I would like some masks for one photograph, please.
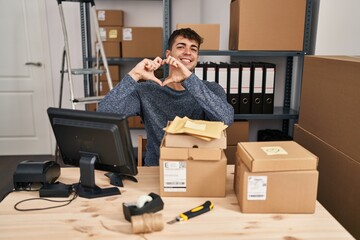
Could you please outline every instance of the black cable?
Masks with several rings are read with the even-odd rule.
[[[39,198],[31,198],[19,201],[14,205],[14,209],[18,211],[32,211],[45,210],[63,207],[68,205],[74,200],[78,197],[78,188],[79,184],[76,184],[77,188],[72,190],[74,194],[72,198],[68,200],[56,200],[45,198],[37,197]],[[63,204],[55,206],[39,208],[27,208],[29,209],[21,208],[17,207],[24,202],[34,201],[37,200],[41,200],[50,202],[63,203],[65,204]]]

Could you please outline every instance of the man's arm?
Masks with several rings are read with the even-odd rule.
[[[226,94],[222,87],[216,83],[207,83],[204,81],[199,79],[195,74],[191,74],[187,79],[182,82],[182,84],[193,96],[197,101],[203,108],[206,113],[207,118],[212,121],[220,121],[224,122],[228,126],[232,124],[234,119],[234,110],[232,106],[227,102]]]
[[[135,90],[137,82],[140,80],[150,80],[162,85],[160,80],[154,76],[154,71],[158,69],[161,65],[163,60],[159,56],[153,60],[148,59],[144,59],[135,66],[121,81],[113,90],[111,90],[99,104],[98,111],[105,112],[110,112],[124,114],[127,116],[133,116],[141,114],[140,111],[140,98]]]
[[[127,74],[120,82],[118,85],[109,92],[99,104],[97,111],[102,112],[109,112],[121,114],[125,114],[127,116],[134,116],[140,114],[140,100],[135,89],[137,83],[131,76]]]

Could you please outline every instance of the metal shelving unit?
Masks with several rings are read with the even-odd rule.
[[[292,89],[293,61],[294,57],[299,57],[302,62],[304,57],[309,51],[310,47],[311,20],[312,16],[313,0],[307,0],[306,5],[306,19],[304,33],[304,46],[303,51],[245,51],[223,50],[200,50],[199,54],[202,56],[219,56],[242,57],[282,57],[286,58],[286,62],[284,94],[283,107],[275,107],[273,114],[235,114],[234,119],[237,120],[252,120],[256,119],[277,120],[283,120],[283,132],[288,133],[289,127],[289,119],[298,120],[298,111],[290,108],[292,96],[291,87]],[[156,0],[159,1],[163,1],[163,54],[164,56],[167,46],[167,41],[171,33],[171,4],[172,0]],[[109,58],[108,60],[109,64],[120,64],[128,62],[134,62],[142,59],[136,58]],[[164,75],[168,74],[168,69],[164,68]]]

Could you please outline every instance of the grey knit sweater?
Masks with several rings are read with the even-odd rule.
[[[234,114],[233,107],[227,102],[225,93],[222,87],[216,83],[201,80],[194,74],[190,75],[182,84],[186,90],[178,91],[174,90],[166,86],[161,86],[151,81],[146,81],[139,84],[127,74],[115,88],[107,94],[107,95],[99,104],[98,111],[124,114],[127,116],[140,116],[144,123],[147,134],[147,149],[144,164],[147,166],[155,166],[159,165],[159,147],[164,133],[163,129],[166,125],[168,121],[172,121],[177,116],[182,117],[186,116],[191,119],[196,119],[216,121],[223,121],[227,126],[233,122]]]

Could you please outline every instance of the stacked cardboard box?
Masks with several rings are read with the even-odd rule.
[[[166,197],[225,197],[226,175],[226,170],[227,160],[223,149],[226,148],[226,133],[224,130],[220,138],[213,142],[209,142],[184,134],[171,135],[165,134],[160,150],[160,195]]]
[[[360,58],[347,56],[306,56],[304,62],[304,70],[302,84],[299,118],[299,124],[294,127],[294,139],[320,157],[319,168],[320,177],[319,182],[318,200],[356,239],[360,239],[360,222],[358,216],[360,216],[360,177],[360,150],[358,146],[360,141],[360,113],[359,109],[360,101],[359,91],[360,87]]]
[[[237,155],[237,161],[235,166],[234,189],[242,212],[247,213],[314,213],[317,193],[318,173],[317,169],[318,157],[313,154],[295,142],[291,141],[281,141],[279,142],[244,142],[238,144]]]
[[[122,29],[124,22],[124,15],[122,10],[97,10],[97,17],[99,24],[100,29],[100,33],[102,40],[106,57],[121,57],[121,49]],[[96,45],[95,49],[98,49],[98,46]]]
[[[176,27],[177,29],[186,28],[190,28],[197,32],[203,39],[203,42],[200,47],[201,50],[219,50],[220,44],[220,24],[177,24]]]
[[[161,27],[124,27],[122,37],[122,57],[127,58],[141,58],[145,57],[150,58],[154,58],[158,56],[162,57],[163,47],[163,31]]]
[[[230,26],[229,49],[234,50],[265,50],[288,51],[302,51],[303,47],[304,30],[306,11],[306,0],[294,0],[290,1],[286,0],[232,0],[230,10]]]
[[[230,164],[235,164],[236,160],[236,156],[237,144],[240,142],[247,142],[249,138],[249,122],[247,121],[236,121],[226,129],[227,139],[227,148],[226,146],[225,152],[227,159],[227,163]]]

